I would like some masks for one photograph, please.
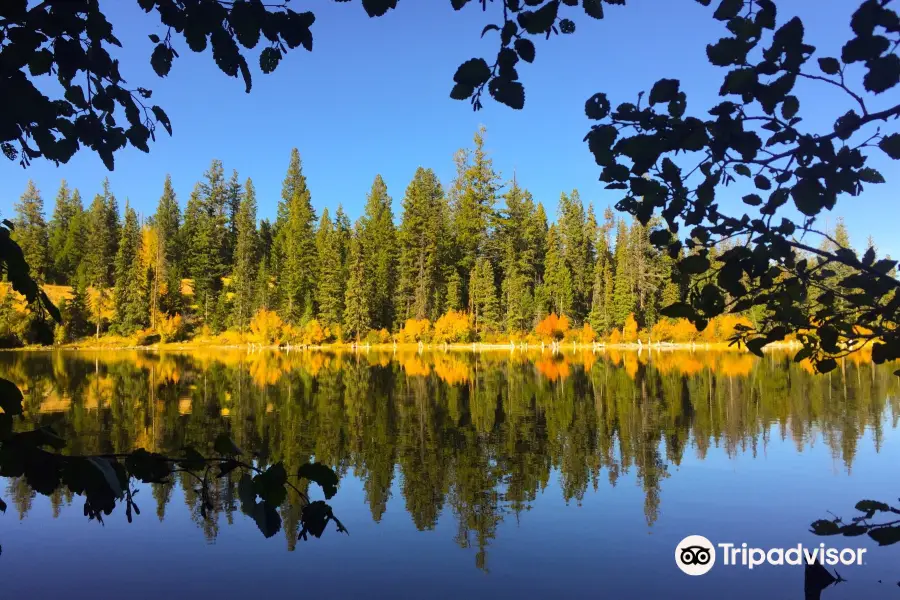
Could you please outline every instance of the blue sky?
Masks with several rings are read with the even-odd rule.
[[[107,175],[122,207],[126,198],[145,216],[154,212],[166,173],[170,173],[182,206],[213,157],[255,181],[261,216],[273,218],[291,147],[299,148],[316,209],[342,204],[353,219],[359,215],[374,176],[382,173],[393,199],[397,218],[404,191],[417,166],[432,167],[448,187],[454,172],[452,157],[457,148],[468,146],[479,123],[488,127],[487,147],[504,179],[516,176],[553,215],[561,192],[577,188],[599,213],[620,197],[598,183],[599,170],[582,139],[590,125],[583,112],[584,101],[595,92],[605,91],[614,104],[631,100],[661,77],[679,77],[688,96],[688,113],[702,114],[715,103],[724,70],[707,64],[704,47],[726,33],[724,25],[711,18],[712,11],[691,0],[634,0],[625,7],[606,5],[607,19],[595,22],[576,9],[576,34],[536,40],[537,58],[533,65],[520,63],[519,74],[526,87],[526,109],[517,112],[488,100],[483,110],[475,114],[468,103],[448,99],[457,65],[472,56],[492,57],[498,42],[494,31],[479,40],[483,25],[500,20],[498,1],[483,14],[478,1],[455,13],[448,0],[402,1],[385,18],[368,19],[359,1],[311,0],[291,3],[293,8],[315,11],[314,51],[292,50],[273,74],[264,75],[255,68],[253,92],[245,95],[243,83],[219,72],[209,53],[193,54],[184,44],[168,78],[158,79],[148,64],[153,45],[146,34],[164,33],[153,15],[144,14],[133,2],[101,2],[125,47],[117,53],[129,84],[153,89],[153,101],[164,107],[172,120],[175,136],[160,135],[148,155],[131,148],[117,154],[115,172],[107,172],[97,155],[85,150],[61,167],[39,160],[24,170],[15,162],[0,161],[0,213],[7,217],[31,177],[42,191],[49,214],[61,178],[80,190],[87,204]],[[870,163],[881,170],[890,183],[869,187],[861,198],[844,198],[828,221],[844,216],[854,245],[861,246],[870,234],[884,251],[900,257],[900,245],[890,226],[898,216],[889,160],[880,155]],[[816,56],[836,56],[849,34],[849,15],[858,3],[839,0],[780,0],[778,23],[798,13],[807,26],[807,40],[820,48]],[[853,108],[852,102],[826,86],[798,86],[805,123],[829,131],[834,118]],[[741,191],[733,188],[722,193],[738,204]],[[877,110],[896,98],[877,98],[872,105]]]

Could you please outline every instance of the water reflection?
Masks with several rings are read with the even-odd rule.
[[[511,352],[281,353],[214,350],[182,354],[139,351],[0,353],[0,375],[18,384],[25,395],[25,424],[51,425],[69,442],[68,451],[81,454],[117,453],[139,448],[176,455],[187,445],[209,452],[217,434],[227,430],[238,445],[268,462],[283,461],[289,473],[313,459],[331,465],[342,478],[351,473],[361,481],[373,521],[381,521],[393,488],[401,491],[406,510],[418,530],[434,529],[442,512],[451,512],[457,524],[456,544],[476,550],[476,565],[485,568],[488,550],[504,518],[522,519],[553,477],[565,502],[580,503],[587,493],[633,472],[643,489],[646,524],[651,528],[664,510],[660,493],[665,481],[689,453],[702,460],[713,447],[731,456],[763,452],[773,435],[792,442],[800,452],[814,440],[821,441],[849,472],[864,432],[869,432],[877,450],[882,442],[882,427],[895,426],[898,413],[898,379],[890,366],[877,367],[863,357],[846,361],[829,376],[815,376],[807,363],[794,364],[788,355],[772,353],[762,360],[739,352]],[[201,517],[199,496],[187,477],[151,487],[157,517],[163,521],[177,485],[195,522],[210,542],[216,539],[221,525],[232,523],[238,510],[236,481],[220,479],[214,503],[220,512],[209,519]],[[22,520],[31,510],[34,494],[22,480],[12,479],[5,496]],[[291,497],[281,509],[288,549],[295,547],[299,525],[298,500]],[[72,499],[58,489],[51,498],[54,518]]]

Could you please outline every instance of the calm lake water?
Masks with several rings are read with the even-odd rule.
[[[822,599],[900,597],[900,544],[880,548],[867,537],[815,537],[808,524],[830,515],[855,516],[854,504],[865,497],[897,504],[900,390],[894,367],[847,360],[832,374],[820,377],[785,354],[771,353],[765,359],[729,352],[533,353],[253,353],[220,350],[178,354],[141,352],[0,352],[0,374],[24,390],[26,423],[50,425],[69,442],[68,452],[86,454],[123,452],[140,447],[177,456],[187,444],[212,454],[213,439],[223,431],[267,464],[282,460],[290,473],[311,459],[331,465],[341,477],[337,495],[329,501],[351,535],[340,535],[330,526],[321,539],[297,540],[297,510],[282,506],[283,530],[267,540],[236,503],[236,481],[220,480],[216,511],[204,520],[192,482],[185,476],[168,484],[138,485],[141,513],[130,525],[119,508],[101,525],[84,517],[80,497],[35,495],[23,480],[3,479],[0,494],[10,506],[0,518],[0,598],[251,598],[263,595],[413,598],[507,597],[704,598],[804,598],[803,566],[734,567],[718,564],[704,577],[687,577],[674,564],[675,545],[688,534],[761,548],[828,545],[868,549],[863,566],[837,567],[847,582],[823,590]],[[313,484],[309,496],[321,500],[323,491]]]

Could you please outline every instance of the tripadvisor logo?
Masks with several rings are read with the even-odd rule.
[[[809,565],[817,563],[830,566],[843,565],[862,565],[864,555],[867,550],[863,548],[841,548],[827,547],[824,543],[810,548],[801,544],[788,548],[773,548],[767,549],[748,547],[748,544],[720,543],[714,545],[709,539],[698,535],[690,535],[679,542],[675,550],[675,561],[681,571],[692,576],[703,575],[710,571],[716,563],[718,552],[723,566],[742,566],[749,569],[766,564],[777,566],[788,565]]]

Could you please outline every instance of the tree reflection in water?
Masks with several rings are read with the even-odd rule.
[[[187,446],[207,451],[223,431],[264,465],[281,462],[289,474],[313,460],[332,467],[340,479],[351,470],[361,480],[373,520],[382,519],[396,474],[407,510],[418,530],[433,529],[443,509],[450,509],[458,524],[457,543],[477,549],[477,566],[486,568],[486,552],[502,520],[526,512],[556,471],[565,502],[578,502],[605,477],[613,486],[624,473],[634,472],[643,489],[646,521],[651,527],[661,513],[660,490],[672,464],[678,466],[687,452],[703,457],[714,446],[730,455],[762,452],[771,436],[793,439],[799,451],[815,434],[849,470],[864,430],[871,429],[876,446],[881,446],[883,418],[898,416],[898,379],[890,366],[875,366],[860,354],[829,375],[814,375],[808,363],[793,364],[788,354],[770,353],[762,360],[740,352],[499,352],[260,352],[209,350],[182,354],[144,351],[8,353],[0,354],[0,374],[23,390],[25,414],[18,426],[50,425],[66,440],[72,454],[116,454],[139,448],[174,456]],[[231,523],[240,504],[239,478],[224,477],[211,486],[213,513],[205,518],[202,499],[188,476],[179,473],[167,483],[151,483],[157,518],[163,520],[175,485],[181,487],[194,520],[210,541],[216,539],[221,522]],[[301,529],[298,494],[306,492],[305,482],[289,494],[279,511],[289,550],[294,548]],[[11,478],[5,495],[21,519],[30,511],[33,493],[21,479]],[[51,495],[54,515],[73,498],[59,488]]]

